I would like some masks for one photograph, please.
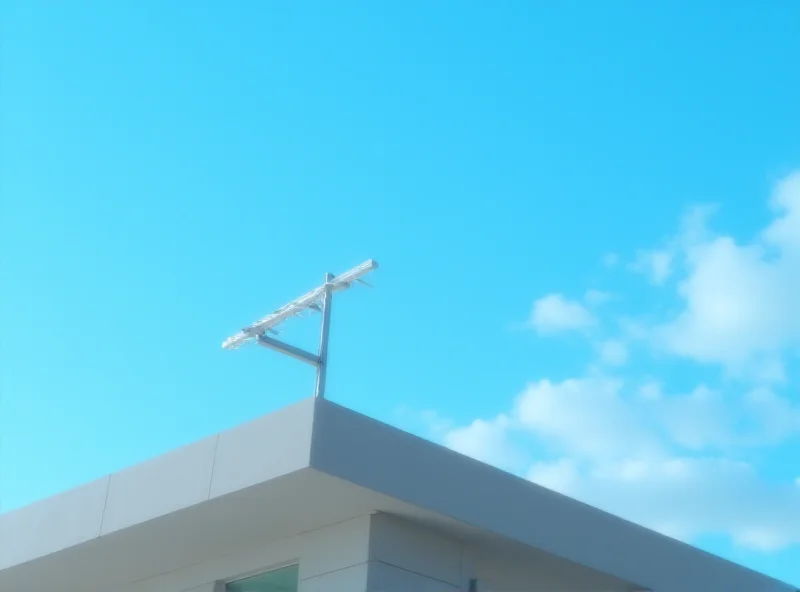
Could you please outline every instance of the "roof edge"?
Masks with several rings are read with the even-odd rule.
[[[795,587],[626,520],[326,400],[319,400],[316,405],[311,457],[312,468],[480,529],[541,550],[624,580],[639,583],[643,588],[656,590],[681,589],[687,592],[705,592],[710,589],[743,589],[767,592],[795,592]]]

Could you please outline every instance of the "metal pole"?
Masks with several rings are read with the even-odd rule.
[[[315,367],[319,367],[319,357],[299,348],[264,335],[259,335],[257,343],[260,345],[272,349],[301,361],[311,364]]]
[[[326,379],[328,346],[330,325],[332,296],[330,283],[334,278],[333,274],[327,273],[325,279],[326,283],[324,293],[322,307],[322,319],[320,343],[318,356],[319,362],[317,369],[315,392],[315,397],[325,398],[324,397]]]

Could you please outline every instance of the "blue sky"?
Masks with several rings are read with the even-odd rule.
[[[2,330],[0,504],[7,511],[311,395],[314,373],[291,360],[251,348],[224,353],[219,344],[230,333],[319,283],[326,271],[341,272],[371,256],[381,262],[373,290],[354,290],[335,301],[328,394],[334,400],[788,581],[800,583],[800,404],[797,355],[800,338],[800,176],[800,85],[793,69],[800,53],[795,2],[674,2],[332,3],[44,2],[13,0],[3,3],[2,140]],[[287,325],[286,339],[313,345],[317,325],[308,320]]]

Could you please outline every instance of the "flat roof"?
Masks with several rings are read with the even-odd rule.
[[[430,525],[477,544],[512,552],[529,551],[555,571],[569,565],[576,578],[593,575],[602,580],[663,592],[707,592],[712,589],[763,592],[795,592],[794,587],[655,532],[325,400],[312,398],[26,507],[0,515],[0,588],[91,592],[121,586],[260,542],[268,531],[272,537],[290,536],[365,513],[388,512]]]

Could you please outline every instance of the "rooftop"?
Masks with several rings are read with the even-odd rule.
[[[506,569],[494,576],[510,587],[533,577],[562,582],[566,591],[653,589],[658,592],[703,592],[722,590],[765,592],[793,592],[791,586],[659,534],[317,397],[312,398],[16,511],[0,515],[0,589],[96,592],[124,589],[174,569],[280,537],[286,537],[365,514],[383,512],[405,518],[468,541],[498,557],[525,557],[525,574]]]

